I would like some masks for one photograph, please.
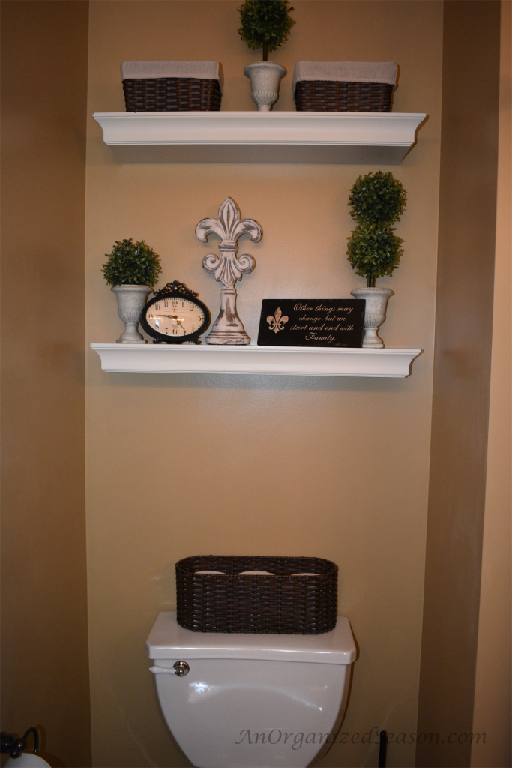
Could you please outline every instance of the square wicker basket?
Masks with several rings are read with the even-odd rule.
[[[176,564],[177,606],[177,620],[180,625],[193,631],[208,632],[267,634],[318,634],[330,631],[337,625],[337,566],[332,562],[324,559],[309,557],[219,556],[186,557]]]

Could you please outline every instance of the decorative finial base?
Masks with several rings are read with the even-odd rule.
[[[246,345],[250,344],[250,338],[244,329],[244,327],[236,312],[236,290],[233,288],[221,288],[221,306],[219,315],[213,326],[211,331],[207,336],[205,340],[207,344],[230,345]]]

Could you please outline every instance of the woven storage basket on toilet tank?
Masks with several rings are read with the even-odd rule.
[[[337,566],[329,560],[311,557],[216,556],[187,557],[176,564],[177,606],[177,621],[181,626],[194,631],[205,632],[271,634],[318,634],[330,631],[337,625]]]

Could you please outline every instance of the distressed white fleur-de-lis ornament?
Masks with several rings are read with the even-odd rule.
[[[241,235],[248,234],[253,242],[261,241],[262,227],[253,219],[241,219],[239,207],[232,198],[228,197],[220,206],[217,219],[209,218],[202,219],[196,227],[196,238],[205,243],[211,233],[218,235],[221,241],[219,245],[220,257],[212,253],[206,255],[202,262],[204,269],[215,277],[221,284],[221,303],[219,315],[206,339],[207,344],[248,345],[250,340],[237,313],[235,283],[242,279],[243,275],[252,272],[256,265],[253,256],[249,254],[237,255],[237,241]]]

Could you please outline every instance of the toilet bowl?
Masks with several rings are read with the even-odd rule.
[[[147,652],[154,665],[151,669],[155,677],[159,701],[168,726],[180,748],[196,768],[305,768],[331,744],[344,712],[352,663],[356,654],[354,641],[348,620],[339,616],[334,630],[319,635],[231,634],[193,632],[178,625],[175,612],[164,612],[159,615],[146,643]]]

